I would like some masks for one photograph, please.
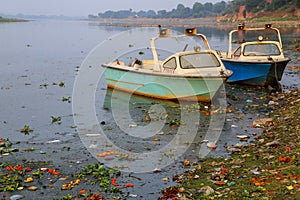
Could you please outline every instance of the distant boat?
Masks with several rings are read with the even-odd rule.
[[[151,50],[153,58],[141,60],[136,58],[129,64],[125,64],[125,61],[120,59],[102,65],[105,69],[104,73],[108,87],[139,95],[160,99],[175,100],[186,100],[206,102],[210,102],[220,87],[232,73],[231,71],[226,69],[215,51],[211,50],[206,38],[203,34],[198,34],[195,28],[185,30],[185,34],[175,35],[170,35],[170,29],[164,29],[160,28],[158,36],[152,38],[150,41]],[[155,44],[156,41],[169,39],[180,40],[185,37],[201,39],[206,49],[202,51],[195,42],[192,50],[187,50],[187,44],[182,51],[174,53],[163,60],[159,59],[160,54],[158,54]]]
[[[291,59],[284,56],[280,32],[277,28],[272,28],[272,24],[267,24],[262,28],[246,28],[244,24],[240,24],[237,29],[233,30],[229,33],[229,43],[227,55],[223,53],[221,59],[227,69],[232,70],[234,74],[226,81],[230,83],[237,83],[258,86],[271,86],[280,87],[279,81],[281,81],[286,65]],[[233,51],[233,44],[237,47]],[[236,36],[237,40],[233,40],[234,36]]]

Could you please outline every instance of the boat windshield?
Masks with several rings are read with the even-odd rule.
[[[201,68],[220,67],[221,65],[219,61],[214,54],[207,52],[204,52],[200,53],[188,54],[180,56],[180,62],[181,68],[185,69],[200,68]]]
[[[275,44],[248,44],[250,45],[246,45],[244,49],[244,56],[267,56],[274,55],[272,56],[279,55],[280,55],[280,52],[278,46]]]

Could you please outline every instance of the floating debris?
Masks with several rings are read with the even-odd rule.
[[[119,154],[118,152],[114,151],[106,151],[108,152],[104,152],[96,155],[98,157],[106,157],[107,156]]]
[[[129,194],[128,197],[133,198],[135,198],[139,195],[135,194]]]
[[[38,187],[34,186],[31,186],[27,188],[29,191],[34,191],[38,190]]]
[[[155,168],[153,171],[153,173],[158,173],[162,171],[160,168]]]
[[[57,143],[61,142],[61,141],[57,139],[55,140],[47,141],[46,143],[50,144],[53,143]]]
[[[213,150],[216,149],[217,146],[216,145],[214,142],[208,142],[207,145],[207,147],[213,149]]]
[[[25,180],[23,181],[26,183],[28,183],[33,182],[33,178],[31,177],[29,177]]]
[[[166,177],[162,178],[163,181],[168,181],[170,180]]]
[[[15,194],[14,196],[13,194],[10,198],[9,196],[9,200],[18,200],[24,198],[24,196],[23,195]]]
[[[139,125],[137,124],[130,124],[129,127],[137,127]]]
[[[247,141],[249,138],[249,136],[245,135],[237,135],[236,137],[242,141]]]
[[[102,135],[100,134],[87,134],[84,136],[91,137],[97,137]]]
[[[1,137],[0,139],[0,147],[4,147],[5,146],[5,142]]]

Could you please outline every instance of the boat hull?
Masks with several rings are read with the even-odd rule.
[[[111,67],[106,67],[104,73],[106,81],[108,88],[112,88],[130,93],[149,97],[154,98],[170,100],[184,100],[193,101],[210,102],[223,83],[225,79],[222,77],[191,77],[163,75],[154,74],[140,73],[133,71],[122,70]]]
[[[236,83],[249,85],[260,86],[274,85],[278,85],[278,82],[281,81],[285,68],[290,59],[285,59],[281,61],[271,62],[244,62],[235,60],[227,59],[222,59],[222,61],[226,68],[233,71],[233,75],[232,76],[228,78],[227,82],[232,83]]]

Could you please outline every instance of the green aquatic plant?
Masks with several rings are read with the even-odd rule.
[[[51,116],[52,124],[58,122],[60,125],[61,121],[61,117],[59,116],[57,117]]]
[[[62,99],[62,102],[66,102],[71,103],[71,99],[70,101],[71,97],[70,96],[66,97],[62,97],[61,101]]]
[[[63,198],[61,199],[66,200],[70,200],[74,198],[75,197],[70,194],[68,194],[61,197]]]
[[[65,83],[61,81],[57,84],[61,87],[65,86]]]
[[[3,174],[5,175],[0,175],[0,190],[1,192],[5,192],[9,191],[12,192],[18,189],[21,181],[22,181],[21,177],[19,175]]]
[[[115,178],[110,178],[113,177],[117,177],[121,175],[121,172],[117,170],[107,168],[103,165],[97,163],[95,164],[90,164],[87,166],[85,166],[77,176],[79,178],[87,178],[88,176],[92,176],[91,183],[95,185],[96,184],[98,184],[101,188],[100,190],[107,192],[115,193],[120,192],[119,188],[115,187],[117,185],[114,181],[117,179]]]
[[[20,131],[20,132],[26,134],[24,135],[28,135],[30,132],[34,132],[33,131],[30,127],[29,125],[24,125],[24,126]]]
[[[41,89],[42,87],[47,88],[48,84],[46,83],[42,83],[44,84],[40,84]]]

